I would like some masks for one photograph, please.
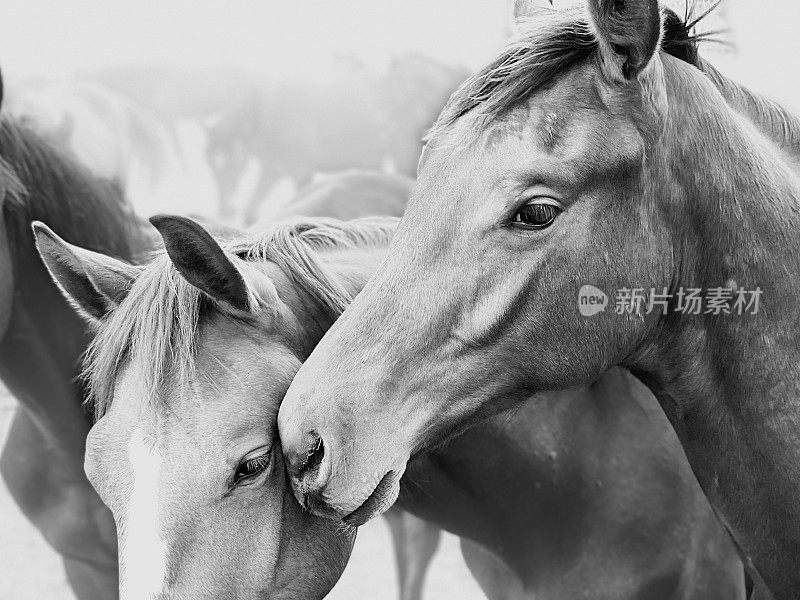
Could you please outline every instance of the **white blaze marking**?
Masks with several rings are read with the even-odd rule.
[[[160,535],[159,529],[158,486],[161,458],[157,450],[146,443],[139,429],[136,429],[128,446],[129,458],[133,473],[133,483],[127,511],[127,516],[122,543],[122,586],[123,598],[139,599],[148,598],[161,591],[166,581],[166,573],[167,545]]]

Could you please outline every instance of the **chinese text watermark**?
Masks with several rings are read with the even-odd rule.
[[[704,289],[700,288],[680,288],[676,290],[649,288],[623,288],[616,290],[612,303],[606,293],[593,285],[583,285],[578,293],[578,309],[583,316],[590,317],[605,311],[609,305],[614,313],[620,315],[640,315],[678,313],[688,315],[754,315],[759,313],[763,291],[758,287],[752,290],[717,287]]]

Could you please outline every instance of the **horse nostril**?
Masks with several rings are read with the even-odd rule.
[[[319,469],[325,454],[325,450],[323,441],[321,437],[317,437],[316,443],[310,449],[307,454],[304,462],[301,466],[301,472],[310,473]]]
[[[293,480],[309,491],[313,488],[320,487],[321,482],[317,481],[315,486],[315,480],[320,479],[320,468],[325,457],[325,446],[321,436],[312,430],[305,435],[297,451],[287,452],[286,459],[288,471]]]

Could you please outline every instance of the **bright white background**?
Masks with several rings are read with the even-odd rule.
[[[475,68],[492,55],[505,39],[509,0],[260,0],[135,2],[123,0],[4,0],[0,6],[0,65],[8,74],[62,76],[78,70],[88,70],[105,65],[155,63],[188,66],[228,65],[258,73],[298,73],[323,77],[336,55],[350,55],[369,64],[380,64],[394,54],[410,51],[424,52],[447,62],[460,63]],[[717,60],[728,72],[757,89],[789,102],[797,98],[800,87],[796,58],[800,55],[800,36],[796,35],[800,17],[800,4],[789,0],[725,0],[724,5],[738,50],[737,55]]]
[[[424,52],[447,62],[462,62],[475,66],[491,55],[503,40],[506,24],[506,8],[504,0],[412,0],[403,2],[383,0],[356,0],[338,1],[310,0],[224,1],[168,0],[161,2],[133,2],[122,0],[63,0],[58,2],[37,0],[4,0],[0,9],[0,63],[12,73],[57,75],[112,64],[166,63],[187,66],[228,65],[255,72],[324,75],[334,55],[349,54],[369,63],[380,63],[392,55],[408,51]]]

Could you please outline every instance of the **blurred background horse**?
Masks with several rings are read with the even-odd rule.
[[[189,122],[167,122],[142,105],[92,81],[66,80],[19,79],[9,81],[6,106],[7,113],[86,167],[96,176],[116,183],[141,214],[145,215],[177,205],[189,193],[192,198],[192,211],[204,214],[213,213],[217,201],[212,174],[205,166],[200,147],[204,135],[199,126],[193,128]]]
[[[0,473],[17,505],[62,558],[70,585],[81,600],[90,600],[117,597],[116,537],[113,518],[89,483],[83,471],[84,442],[92,421],[82,407],[86,389],[79,377],[81,356],[90,338],[87,328],[53,285],[38,256],[30,235],[32,221],[39,219],[57,221],[67,237],[130,261],[150,246],[141,224],[114,184],[92,176],[87,169],[52,147],[34,132],[4,115],[0,121],[0,266],[0,377],[18,401],[0,460]]]
[[[170,127],[190,121],[203,130],[203,156],[216,182],[218,207],[213,215],[225,222],[249,225],[259,220],[263,206],[280,181],[290,182],[295,190],[306,186],[315,175],[351,169],[372,170],[414,176],[422,138],[450,95],[467,75],[466,71],[423,55],[411,54],[394,58],[384,70],[379,71],[353,61],[340,61],[334,71],[321,81],[294,77],[274,78],[250,76],[243,73],[151,67],[119,67],[82,75],[106,87],[127,100],[147,109]]]

